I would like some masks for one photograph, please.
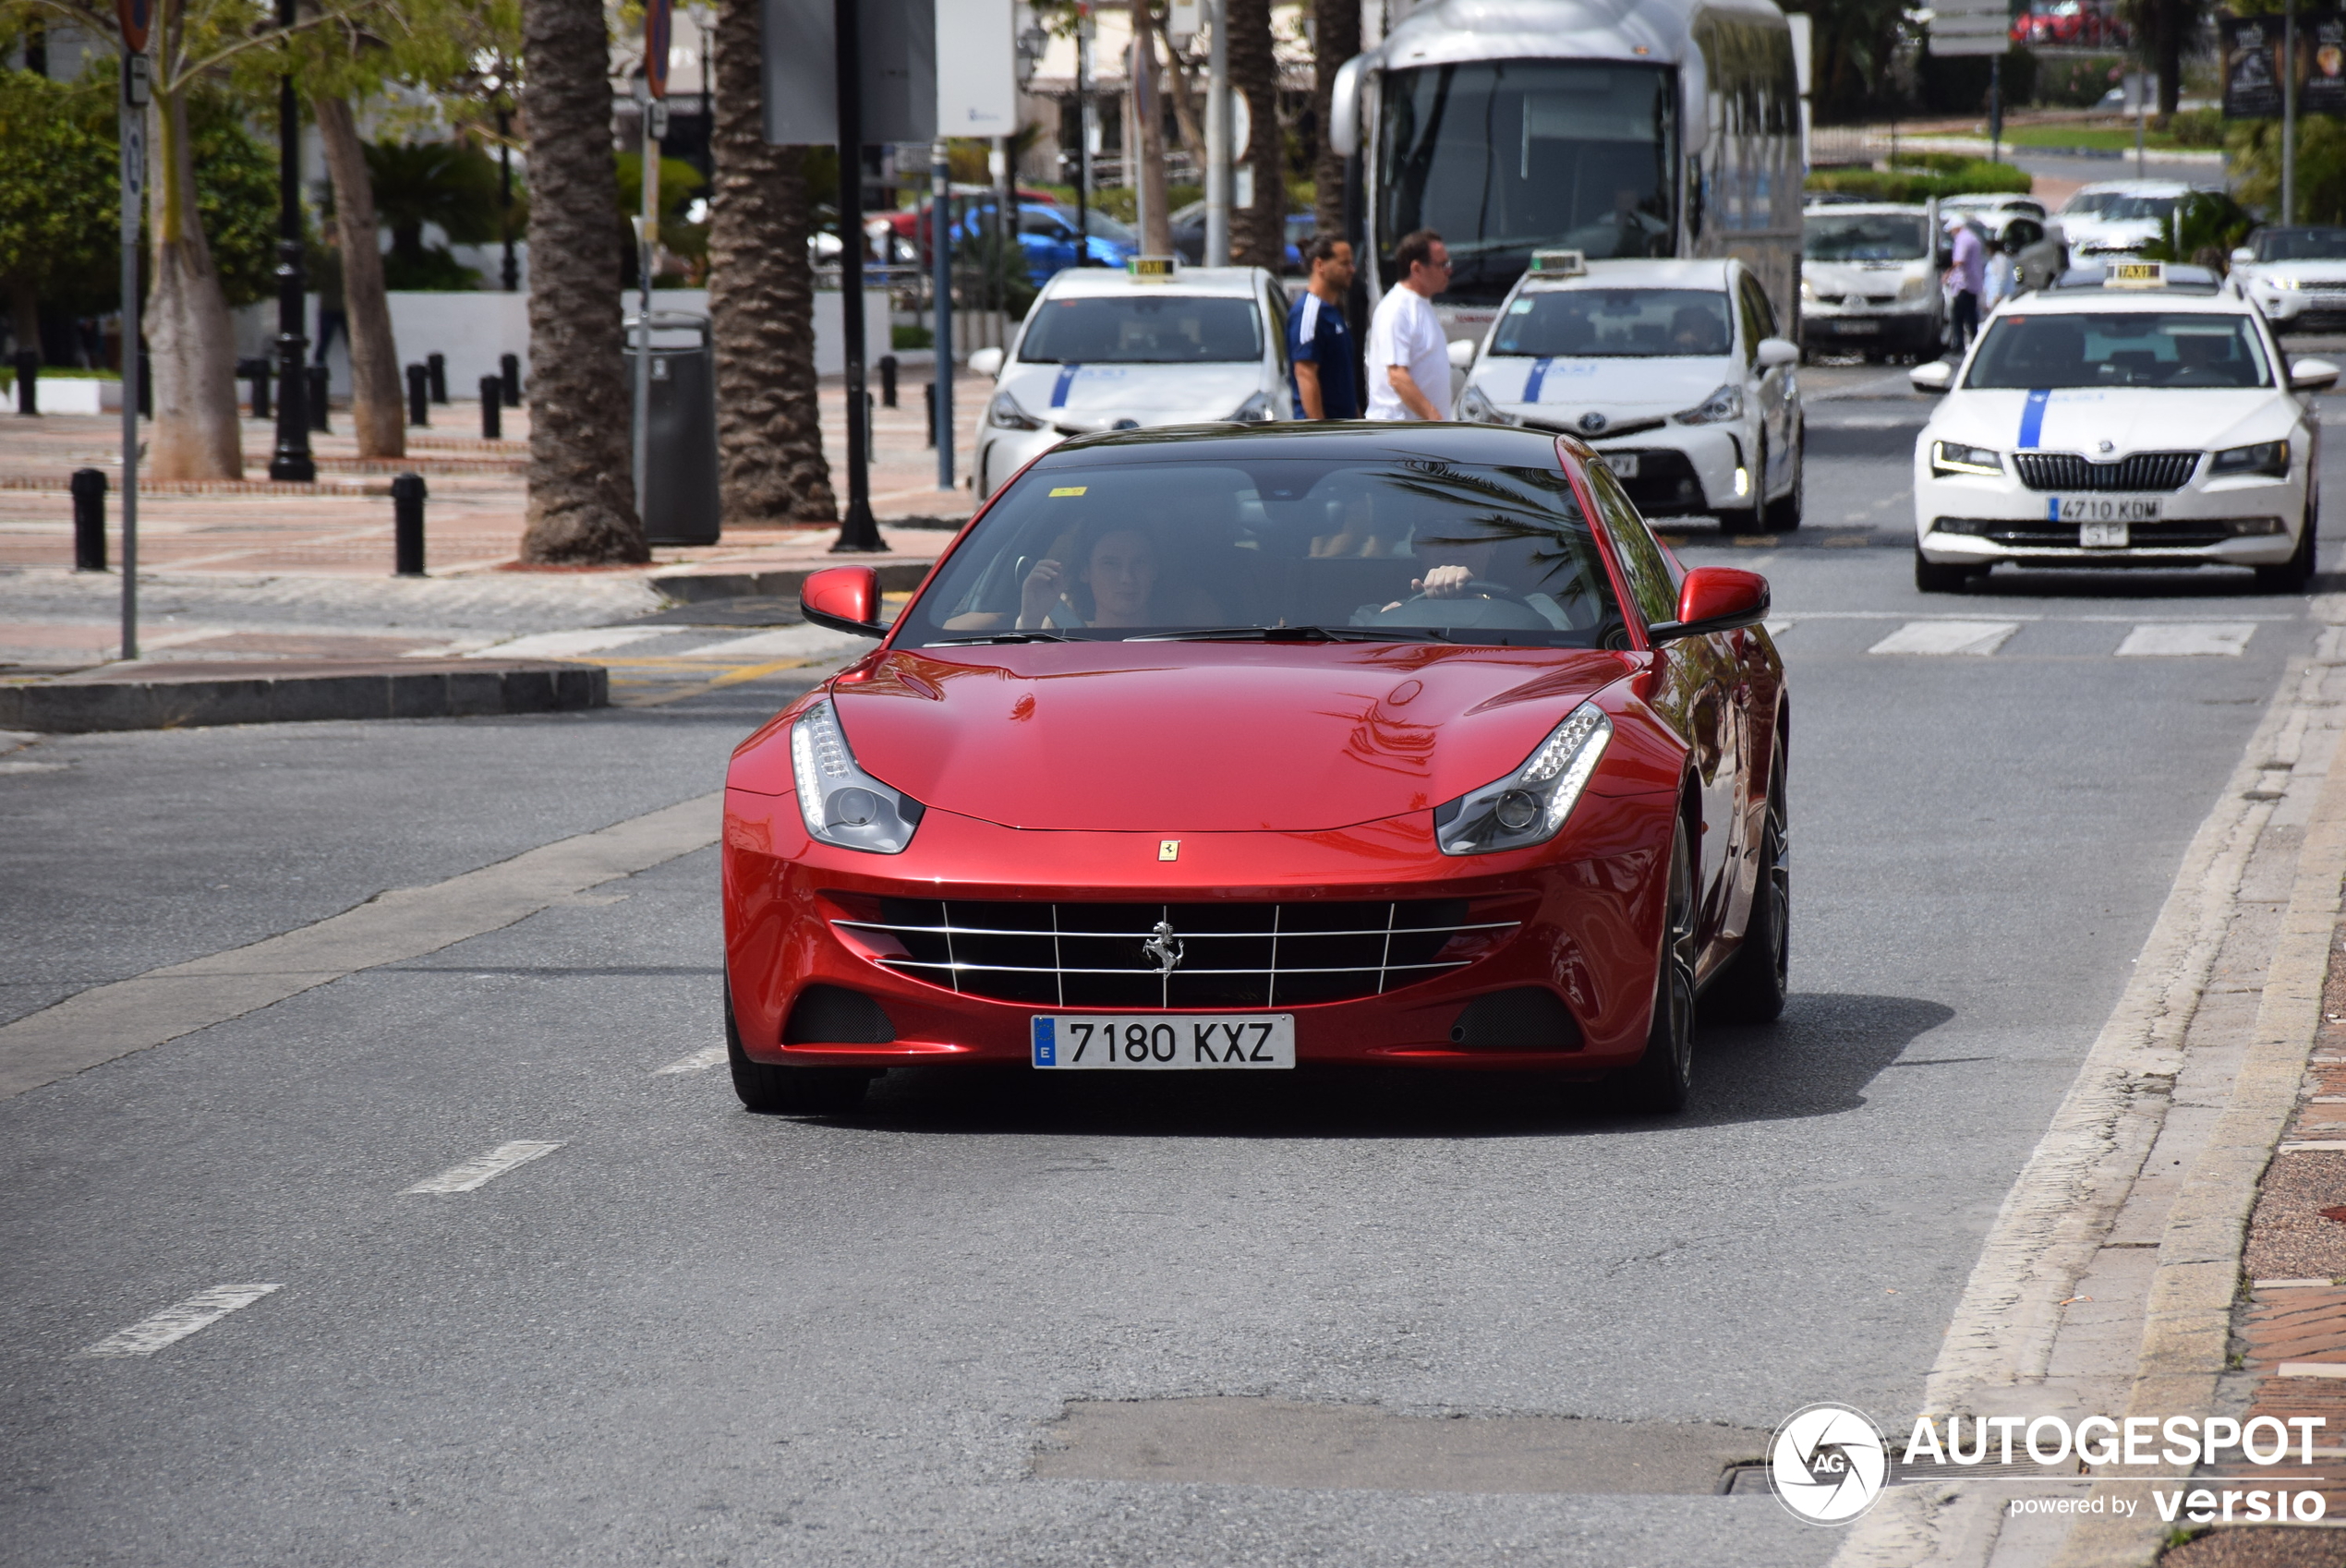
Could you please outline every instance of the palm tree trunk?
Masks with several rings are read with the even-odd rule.
[[[1276,64],[1273,50],[1269,0],[1226,0],[1224,14],[1230,30],[1227,61],[1231,90],[1245,97],[1251,125],[1246,162],[1253,171],[1253,203],[1242,209],[1233,205],[1231,220],[1231,262],[1279,271],[1284,261],[1286,195],[1284,185],[1284,148],[1276,104]]]
[[[1146,113],[1135,115],[1138,128],[1139,175],[1145,231],[1142,236],[1143,248],[1150,254],[1171,254],[1173,247],[1167,195],[1166,151],[1162,122],[1161,80],[1153,18],[1153,0],[1131,0],[1131,28],[1138,42],[1139,65],[1146,77],[1134,79],[1135,103],[1145,104]]]
[[[143,325],[151,354],[153,424],[148,460],[148,473],[155,479],[236,479],[243,475],[233,326],[197,207],[184,83],[175,90],[155,91],[151,113],[156,176],[151,185],[154,268]]]
[[[1316,194],[1315,217],[1318,233],[1326,235],[1343,235],[1346,159],[1334,150],[1329,135],[1336,75],[1344,64],[1359,53],[1360,30],[1360,0],[1313,0],[1314,60],[1313,109],[1319,130],[1319,149],[1314,172]]]
[[[531,359],[529,489],[522,560],[534,564],[611,564],[648,561],[644,528],[634,506],[629,393],[625,379],[619,282],[622,268],[616,173],[612,149],[610,56],[604,10],[598,0],[524,0],[525,119],[528,129]]]
[[[712,141],[715,163],[708,248],[710,308],[715,345],[721,514],[731,524],[834,520],[838,507],[822,443],[814,350],[813,283],[808,253],[813,207],[800,149],[770,146],[763,139],[760,0],[720,0],[715,37],[716,113]]]
[[[352,419],[360,457],[402,457],[405,452],[401,373],[385,291],[371,183],[351,105],[346,98],[320,93],[313,99],[313,107],[335,196],[337,235],[341,253],[352,378]]]

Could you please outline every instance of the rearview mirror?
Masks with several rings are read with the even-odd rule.
[[[1478,345],[1473,340],[1453,340],[1448,343],[1446,351],[1449,364],[1455,369],[1463,371],[1470,368],[1475,356]]]
[[[885,635],[889,628],[877,621],[880,600],[880,587],[877,572],[869,566],[841,566],[815,573],[804,581],[801,594],[801,611],[808,621],[838,631],[876,637]]]
[[[2315,357],[2294,359],[2290,366],[2290,387],[2294,392],[2320,392],[2329,390],[2340,380],[2340,368],[2335,362]]]
[[[1944,360],[1931,360],[1917,365],[1910,372],[1910,383],[1917,391],[1928,393],[1942,393],[1949,391],[1954,368]]]
[[[2231,251],[2230,259],[2232,265],[2254,264],[2257,259],[2254,247],[2241,247]]]
[[[1769,582],[1758,573],[1729,567],[1705,566],[1688,570],[1681,587],[1676,620],[1650,626],[1649,642],[1656,643],[1735,630],[1763,622],[1772,605]]]
[[[1772,337],[1760,340],[1756,348],[1758,365],[1764,370],[1797,363],[1800,351],[1793,342],[1778,337]]]
[[[1004,351],[998,347],[986,347],[972,351],[966,362],[967,368],[972,373],[991,379],[998,377],[1004,360]]]

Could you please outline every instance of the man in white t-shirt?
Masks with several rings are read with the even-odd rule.
[[[1367,347],[1368,419],[1393,421],[1449,419],[1450,371],[1445,336],[1429,300],[1446,287],[1451,271],[1445,246],[1437,234],[1422,229],[1402,238],[1393,253],[1399,283],[1382,297],[1371,322]]]

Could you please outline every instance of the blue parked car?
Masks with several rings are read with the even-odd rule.
[[[1060,205],[1023,202],[1018,210],[1019,239],[1033,282],[1039,285],[1062,270],[1076,265],[1079,241],[1082,241],[1092,265],[1119,269],[1139,248],[1139,237],[1129,226],[1094,209],[1088,212],[1088,235],[1078,235],[1075,211]],[[993,229],[995,209],[988,203],[972,210],[960,227],[963,235],[973,239]]]

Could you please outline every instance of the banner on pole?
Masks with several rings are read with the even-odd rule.
[[[2001,55],[2010,50],[2011,14],[2006,0],[1944,0],[1933,6],[1929,29],[1929,53],[1935,57]]]
[[[937,0],[859,0],[859,29],[864,138],[865,144],[932,141],[938,133]],[[834,0],[762,0],[762,78],[765,140],[778,145],[832,145],[839,136],[835,69]],[[1003,48],[1010,48],[1006,25]]]
[[[644,20],[644,72],[649,96],[654,100],[664,100],[667,91],[672,26],[672,0],[647,0]]]
[[[1016,30],[1012,0],[945,0],[936,6],[936,70],[938,133],[949,136],[996,137],[1014,135],[1018,131]]]
[[[2283,113],[2284,22],[2279,15],[2219,18],[2223,90],[2222,113],[2227,119],[2279,118]],[[2297,56],[2293,64],[2300,114],[2346,114],[2346,12],[2302,11],[2297,17]]]

